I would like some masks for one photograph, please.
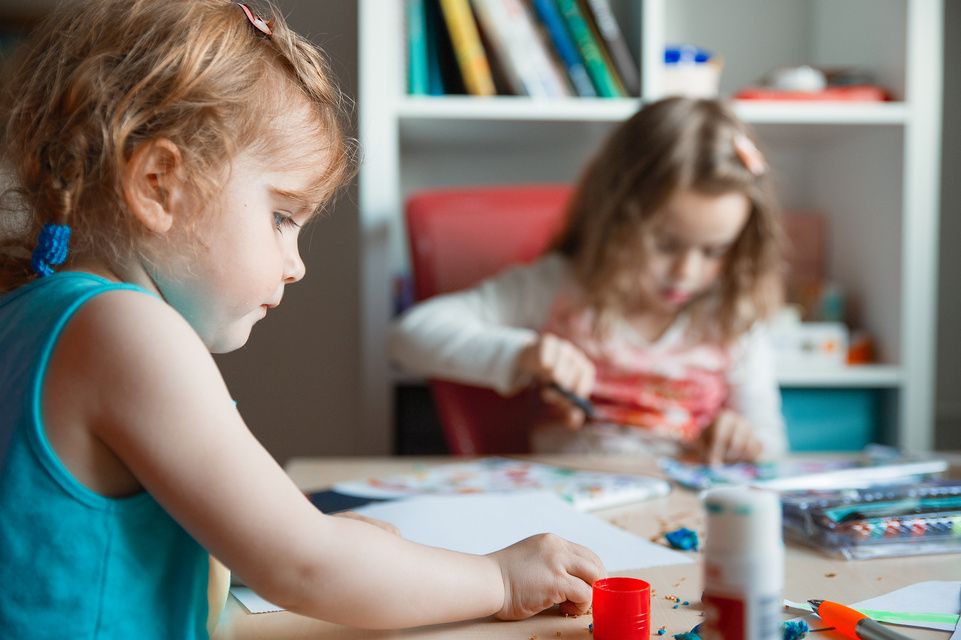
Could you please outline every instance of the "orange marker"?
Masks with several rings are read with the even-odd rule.
[[[909,640],[911,639],[884,626],[859,611],[835,602],[820,600],[807,600],[814,608],[817,615],[827,624],[834,627],[840,633],[850,638],[864,640]]]

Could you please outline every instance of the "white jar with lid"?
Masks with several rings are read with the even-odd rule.
[[[708,491],[702,499],[708,515],[704,552],[704,588],[703,601],[705,618],[701,633],[704,640],[780,640],[782,634],[780,629],[784,572],[784,552],[781,525],[781,507],[777,494],[770,491],[739,487],[725,487]]]

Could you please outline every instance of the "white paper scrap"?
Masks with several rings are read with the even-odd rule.
[[[258,595],[248,587],[231,587],[230,592],[245,608],[249,613],[254,614],[284,611],[284,609],[264,599]]]

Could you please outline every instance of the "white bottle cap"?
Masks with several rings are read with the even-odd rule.
[[[723,487],[707,491],[703,500],[707,513],[705,553],[714,552],[736,554],[744,552],[763,553],[767,550],[780,550],[783,546],[781,523],[781,508],[778,495],[773,491],[742,487]]]

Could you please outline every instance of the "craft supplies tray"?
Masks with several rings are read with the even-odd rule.
[[[961,552],[961,480],[935,480],[916,484],[899,484],[856,489],[786,492],[781,494],[785,538],[813,546],[828,554],[851,559]]]

